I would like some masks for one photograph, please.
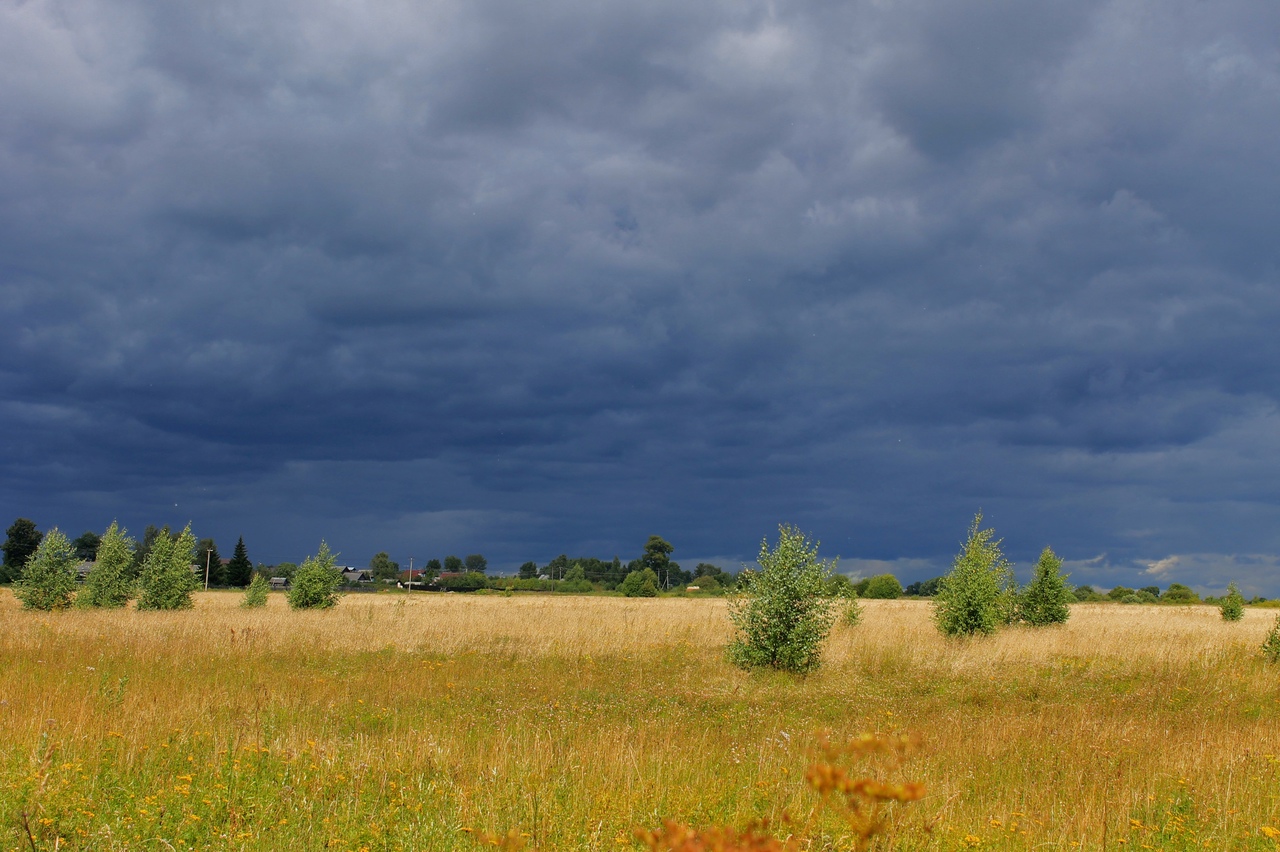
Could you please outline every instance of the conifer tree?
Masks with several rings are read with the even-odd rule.
[[[253,565],[247,556],[247,552],[242,535],[238,540],[232,559],[228,563],[226,572],[228,585],[238,587],[244,587],[250,584],[253,572]]]

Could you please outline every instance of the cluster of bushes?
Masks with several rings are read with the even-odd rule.
[[[138,610],[177,610],[193,608],[192,594],[201,586],[192,567],[197,544],[189,525],[176,535],[156,536],[136,570],[137,543],[114,521],[97,544],[97,557],[80,587],[77,569],[81,561],[71,541],[55,527],[42,537],[23,565],[14,584],[14,592],[24,608],[51,611],[73,606],[88,608],[122,608],[135,599]],[[327,545],[322,542],[318,555],[308,558],[294,573],[288,601],[293,608],[326,608],[335,605],[342,578]],[[244,605],[250,607],[266,605],[268,581],[260,574],[254,576],[246,589]]]
[[[191,594],[199,586],[191,565],[196,543],[188,527],[175,537],[166,535],[157,538],[145,556],[139,569],[135,571],[135,542],[114,521],[99,542],[96,560],[85,579],[83,588],[77,591],[79,559],[71,542],[56,527],[44,535],[23,566],[15,585],[15,593],[25,608],[44,610],[64,609],[74,604],[81,607],[120,608],[136,597],[138,608],[144,610],[188,609],[192,606]]]
[[[1120,586],[1114,587],[1104,594],[1097,591],[1090,585],[1082,585],[1075,588],[1074,596],[1078,602],[1105,602],[1109,601],[1130,604],[1166,603],[1175,604],[1190,604],[1199,603],[1201,599],[1195,591],[1183,584],[1173,583],[1162,593],[1158,586],[1148,586],[1137,589]]]
[[[987,636],[1002,627],[1019,621],[1035,626],[1063,623],[1069,618],[1069,603],[1075,599],[1061,571],[1062,561],[1046,546],[1035,567],[1032,581],[1025,587],[1019,589],[1010,564],[1001,551],[1001,541],[994,538],[994,531],[981,526],[982,515],[978,513],[972,522],[966,542],[954,561],[951,572],[939,583],[934,599],[934,618],[940,631],[951,636],[983,634]]]

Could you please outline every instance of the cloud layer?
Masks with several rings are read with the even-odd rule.
[[[1276,198],[1280,196],[1280,11],[1252,2],[1092,2],[1061,9],[990,0],[890,3],[303,3],[286,0],[185,8],[139,0],[32,0],[0,7],[0,418],[0,508],[73,530],[189,520],[221,541],[244,533],[254,559],[297,559],[324,536],[353,563],[385,548],[400,558],[482,551],[499,567],[567,552],[633,558],[650,532],[667,536],[684,562],[719,553],[749,559],[778,522],[796,522],[844,557],[943,569],[979,507],[1024,565],[1047,543],[1078,564],[1079,581],[1135,583],[1151,563],[1183,555],[1205,587],[1221,587],[1248,562],[1254,591],[1280,595],[1280,454]],[[1084,568],[1102,552],[1113,571]]]

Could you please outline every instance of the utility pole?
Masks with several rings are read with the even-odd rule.
[[[408,576],[409,586],[409,592],[411,593],[412,589],[413,579],[413,562],[414,558],[412,555],[410,558],[410,567]]]
[[[206,548],[206,571],[204,588],[207,591],[209,587],[210,561],[212,548]]]

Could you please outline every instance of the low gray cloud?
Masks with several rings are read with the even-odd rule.
[[[1276,433],[1279,298],[1274,221],[1280,14],[1257,4],[1113,0],[1055,9],[1000,2],[644,4],[390,3],[371,8],[278,1],[199,7],[92,0],[33,0],[0,8],[0,417],[0,501],[9,513],[72,529],[187,521],[222,540],[244,534],[256,559],[297,559],[323,537],[355,562],[380,549],[423,556],[482,551],[498,566],[565,553],[633,557],[652,532],[684,552],[752,556],[780,521],[798,523],[852,565],[899,565],[906,581],[945,569],[979,508],[1024,566],[1048,543],[1078,565],[1076,581],[1131,584],[1169,554],[1248,553],[1251,587],[1280,594],[1265,554],[1279,554]],[[1204,588],[1224,585],[1236,563],[1195,560]]]

